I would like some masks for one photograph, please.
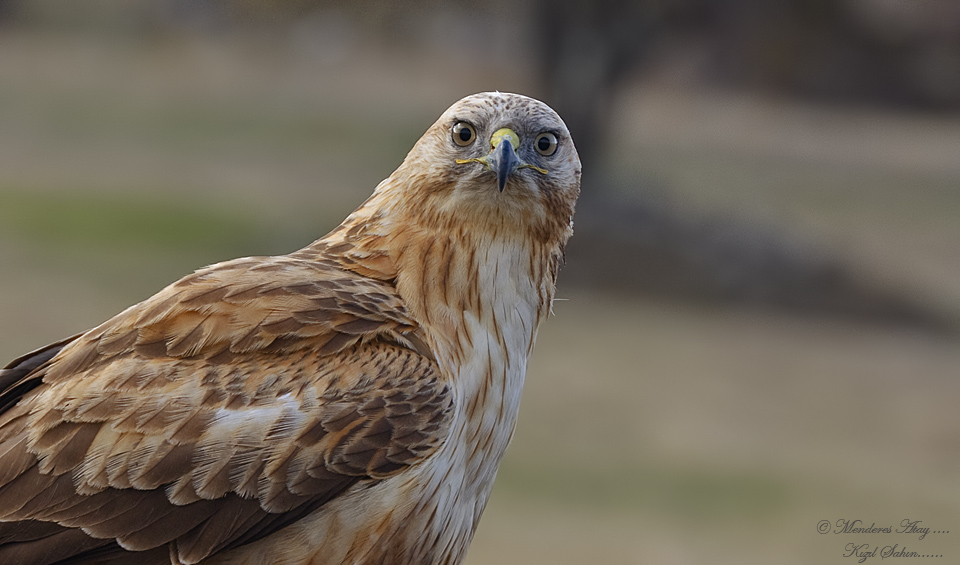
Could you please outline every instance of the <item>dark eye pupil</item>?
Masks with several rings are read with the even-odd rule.
[[[469,128],[463,127],[458,133],[460,140],[466,142],[471,139],[473,134]]]
[[[538,147],[541,151],[545,151],[549,149],[551,145],[551,141],[545,136],[539,138],[538,143]]]

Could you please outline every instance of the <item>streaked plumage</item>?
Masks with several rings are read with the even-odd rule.
[[[423,135],[401,165],[362,206],[326,237],[290,255],[239,259],[200,269],[93,329],[15,360],[0,375],[0,563],[100,563],[455,564],[462,560],[482,512],[516,420],[526,364],[540,323],[548,312],[579,189],[580,164],[570,136],[559,117],[543,103],[519,95],[484,92],[458,101]]]

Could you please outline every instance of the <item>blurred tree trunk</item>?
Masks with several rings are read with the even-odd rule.
[[[930,311],[896,290],[879,288],[851,273],[842,261],[821,249],[805,246],[786,230],[768,229],[731,218],[694,217],[645,199],[648,180],[634,179],[631,186],[614,189],[603,158],[612,125],[612,108],[617,91],[628,74],[640,70],[660,41],[677,24],[710,30],[721,39],[713,46],[729,45],[735,55],[716,53],[732,67],[717,69],[734,75],[741,63],[770,57],[764,47],[786,28],[803,27],[784,16],[809,7],[820,0],[773,0],[763,5],[737,0],[722,5],[698,0],[666,0],[646,2],[631,0],[602,0],[594,2],[536,0],[532,14],[544,97],[564,119],[574,138],[584,166],[583,194],[577,210],[577,233],[566,250],[571,262],[564,275],[565,283],[611,288],[626,292],[686,299],[757,304],[910,325],[938,332],[958,332],[957,321]],[[638,195],[635,200],[625,201],[616,194],[627,192]],[[777,75],[765,68],[760,77],[768,79]]]
[[[610,126],[612,101],[617,87],[627,73],[638,65],[652,45],[657,29],[659,11],[654,7],[659,4],[629,0],[602,0],[591,2],[572,0],[553,1],[537,0],[533,11],[536,40],[545,97],[564,119],[576,141],[581,160],[587,163],[597,163]]]

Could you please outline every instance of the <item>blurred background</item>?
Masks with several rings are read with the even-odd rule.
[[[530,365],[521,420],[467,563],[556,564],[849,563],[847,543],[905,546],[948,563],[960,560],[960,38],[960,4],[952,0],[691,0],[567,2],[488,0],[407,3],[359,1],[0,0],[0,356],[6,359],[97,324],[197,267],[237,256],[287,253],[326,233],[365,198],[444,109],[465,94],[494,89],[530,94],[554,106],[569,124],[584,163],[583,192],[556,303]],[[818,535],[817,521],[844,519],[896,526],[907,517],[946,534]]]

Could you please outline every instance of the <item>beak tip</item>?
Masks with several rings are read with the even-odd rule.
[[[503,139],[497,146],[492,153],[496,157],[494,169],[497,174],[497,179],[499,192],[502,193],[509,177],[516,169],[520,162],[517,156],[513,145],[509,139]]]

